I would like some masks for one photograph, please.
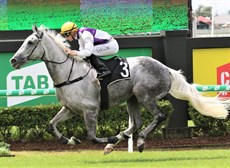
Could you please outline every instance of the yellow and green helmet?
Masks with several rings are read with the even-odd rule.
[[[67,22],[62,25],[60,34],[64,35],[69,36],[70,34],[73,30],[77,30],[78,29],[76,24],[73,22],[67,21],[69,22]]]

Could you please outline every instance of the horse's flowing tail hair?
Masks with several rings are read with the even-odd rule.
[[[188,83],[187,82],[185,78],[181,73],[181,71],[177,71],[169,68],[169,70],[171,74],[172,83],[171,88],[169,92],[173,97],[183,100],[189,101],[194,108],[203,115],[208,116],[209,116],[220,119],[224,119],[228,116],[228,112],[226,108],[225,101],[222,101],[216,97],[207,97],[200,94],[195,87],[195,86]]]

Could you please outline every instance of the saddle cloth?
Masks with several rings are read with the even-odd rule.
[[[109,69],[111,73],[110,75],[104,77],[103,80],[100,80],[101,90],[101,110],[105,110],[108,109],[109,104],[108,95],[108,85],[119,81],[124,80],[130,79],[130,74],[129,65],[126,59],[125,58],[113,57],[107,60],[102,60],[106,65]]]

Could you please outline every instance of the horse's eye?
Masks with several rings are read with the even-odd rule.
[[[32,41],[28,41],[28,44],[33,44],[33,42]]]

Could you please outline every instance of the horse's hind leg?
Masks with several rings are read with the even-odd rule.
[[[142,124],[142,122],[140,110],[140,106],[135,96],[132,96],[127,102],[127,109],[131,122],[131,124],[128,129],[127,129],[122,133],[118,135],[117,136],[119,140],[116,144],[107,144],[105,148],[104,149],[104,154],[108,154],[112,152],[113,151],[113,147],[119,143],[121,141],[125,139],[128,139],[130,136],[132,134],[140,128]]]
[[[140,153],[141,152],[144,150],[145,144],[145,140],[148,134],[152,131],[156,129],[159,124],[167,118],[167,114],[159,109],[156,105],[156,103],[155,102],[150,105],[146,105],[146,102],[144,106],[154,117],[154,120],[143,130],[138,134],[137,147]]]
[[[66,144],[73,145],[81,143],[79,142],[81,141],[75,138],[76,137],[71,137],[71,139],[69,139],[65,137],[60,133],[56,127],[58,123],[63,122],[73,117],[74,116],[75,116],[70,110],[64,107],[62,107],[62,108],[52,120],[50,121],[49,126],[50,131],[52,131],[52,132],[59,140],[62,144]]]

